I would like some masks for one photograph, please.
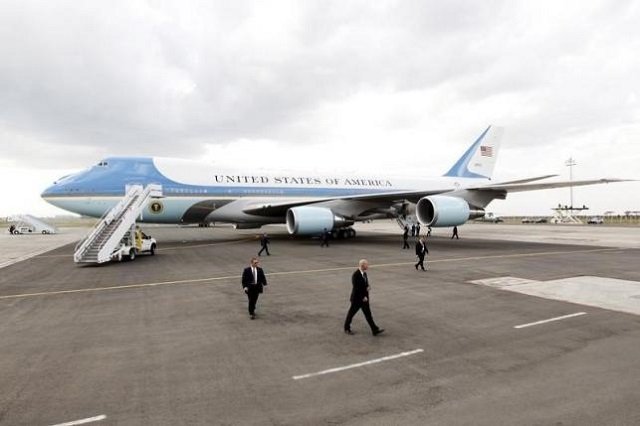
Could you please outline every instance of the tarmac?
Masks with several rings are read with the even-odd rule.
[[[160,244],[156,255],[100,266],[74,265],[72,255],[78,235],[62,231],[61,236],[2,236],[0,245],[0,335],[0,425],[57,425],[64,424],[173,425],[177,424],[230,425],[539,425],[640,424],[640,387],[640,273],[638,228],[473,224],[459,227],[461,239],[451,240],[447,229],[435,229],[428,242],[427,272],[414,270],[414,250],[403,250],[400,230],[388,221],[359,225],[356,239],[332,241],[330,248],[321,248],[319,239],[290,237],[282,227],[265,227],[271,237],[270,256],[260,257],[270,285],[258,301],[258,318],[250,321],[240,283],[241,270],[259,249],[258,230],[234,230],[230,228],[142,227]],[[341,330],[349,304],[350,277],[361,257],[370,260],[371,306],[375,320],[386,332],[372,337],[361,312],[355,316],[352,337]]]

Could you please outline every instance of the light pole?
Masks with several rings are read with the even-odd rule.
[[[573,188],[571,184],[572,182],[572,168],[577,164],[574,159],[570,157],[569,159],[565,161],[565,165],[569,167],[570,175],[570,214],[572,214],[573,210]]]

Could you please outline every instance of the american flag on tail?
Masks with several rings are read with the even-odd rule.
[[[480,148],[480,152],[481,156],[490,157],[494,156],[493,155],[493,147],[491,146],[487,146],[481,145]]]

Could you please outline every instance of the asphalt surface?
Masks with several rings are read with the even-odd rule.
[[[401,250],[401,236],[362,231],[355,240],[333,241],[330,248],[320,248],[320,241],[272,234],[271,255],[261,257],[270,284],[258,303],[258,319],[250,321],[239,280],[242,269],[260,248],[254,232],[227,229],[155,228],[147,230],[160,242],[156,256],[102,266],[76,266],[71,258],[74,243],[0,269],[0,425],[50,425],[105,415],[92,424],[153,425],[199,424],[242,425],[515,425],[640,425],[640,316],[535,297],[474,284],[469,281],[508,276],[544,281],[584,275],[640,281],[639,249],[550,244],[465,238],[455,241],[439,235],[429,240],[428,272],[415,271],[413,250]],[[342,323],[349,305],[350,275],[361,257],[369,259],[373,318],[387,331],[373,338],[361,313],[355,316],[352,337],[342,333]],[[518,329],[513,326],[576,313],[585,315]]]

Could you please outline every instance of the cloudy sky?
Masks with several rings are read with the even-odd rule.
[[[109,155],[149,155],[188,158],[247,167],[353,171],[372,174],[437,176],[443,174],[489,123],[506,127],[494,178],[498,181],[554,173],[567,180],[566,158],[575,158],[574,179],[609,177],[640,178],[640,2],[628,1],[222,1],[2,1],[0,18],[0,216],[24,212],[45,215],[64,213],[40,200],[39,193],[57,177],[92,164]],[[575,203],[591,206],[592,212],[640,210],[639,182],[575,189]],[[507,201],[495,201],[488,209],[500,214],[549,214],[553,205],[570,202],[568,189],[511,195]]]

